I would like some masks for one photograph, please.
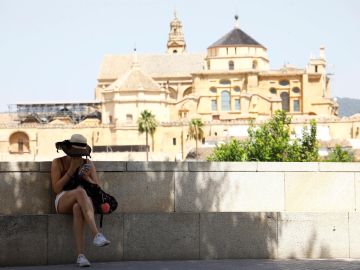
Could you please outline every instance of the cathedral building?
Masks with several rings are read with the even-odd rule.
[[[360,119],[341,120],[337,115],[339,107],[330,94],[330,80],[326,72],[325,47],[320,47],[319,56],[309,60],[307,67],[299,68],[287,65],[279,69],[270,69],[269,60],[266,47],[244,32],[239,26],[237,16],[235,16],[235,25],[230,31],[208,46],[204,53],[192,53],[187,51],[182,23],[176,14],[171,22],[166,49],[163,54],[138,54],[135,48],[132,53],[123,55],[105,55],[101,65],[95,89],[95,100],[84,104],[80,103],[17,104],[17,122],[1,126],[0,156],[12,157],[26,154],[35,159],[46,159],[54,154],[54,142],[68,138],[74,132],[81,133],[87,137],[89,144],[93,147],[95,159],[136,160],[146,157],[143,153],[129,153],[143,148],[145,141],[145,135],[138,132],[137,120],[141,112],[145,110],[151,111],[155,115],[158,125],[150,148],[152,160],[166,160],[183,159],[196,143],[187,138],[188,124],[191,119],[198,118],[204,122],[205,137],[203,141],[204,145],[215,144],[233,137],[246,137],[249,120],[253,120],[255,124],[259,124],[273,115],[276,110],[282,109],[294,118],[293,133],[308,123],[309,118],[316,118],[322,140],[360,139]]]
[[[266,48],[239,28],[237,15],[235,27],[229,32],[208,47],[206,54],[194,54],[186,52],[186,44],[181,23],[176,16],[170,24],[170,30],[166,54],[137,55],[135,50],[134,55],[109,55],[105,57],[100,69],[96,91],[96,99],[102,100],[102,122],[118,125],[135,121],[139,112],[146,108],[152,111],[160,122],[169,122],[180,121],[184,118],[200,118],[204,121],[254,119],[260,116],[271,116],[276,110],[281,109],[292,115],[306,115],[337,116],[337,105],[331,97],[329,79],[326,74],[325,48],[321,46],[319,57],[311,60],[305,69],[285,66],[279,70],[271,70]]]

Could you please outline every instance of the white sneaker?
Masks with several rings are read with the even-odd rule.
[[[87,258],[86,259],[85,255],[81,254],[80,253],[77,259],[77,262],[78,266],[83,267],[89,267],[91,265]]]
[[[106,239],[102,233],[97,233],[95,237],[94,238],[93,243],[94,245],[100,247],[105,246],[111,243],[110,242],[110,241]]]

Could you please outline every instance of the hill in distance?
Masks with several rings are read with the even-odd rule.
[[[344,98],[337,97],[337,101],[339,105],[339,115],[340,117],[349,116],[353,115],[357,113],[360,113],[360,99],[348,98],[344,97]]]

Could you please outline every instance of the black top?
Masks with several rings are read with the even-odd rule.
[[[263,47],[263,46],[251,37],[244,32],[238,28],[234,28],[234,29],[225,35],[217,41],[210,46],[209,48],[214,47],[224,46],[235,45],[254,45]]]

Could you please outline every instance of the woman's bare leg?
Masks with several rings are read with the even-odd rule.
[[[73,227],[76,244],[76,250],[78,255],[80,254],[84,254],[84,219],[80,205],[76,202],[73,206]]]
[[[99,232],[96,226],[95,222],[94,211],[91,199],[87,196],[86,191],[82,188],[77,188],[66,193],[60,198],[58,206],[58,213],[73,213],[73,206],[75,203],[79,203],[84,218],[89,227],[93,237]]]

